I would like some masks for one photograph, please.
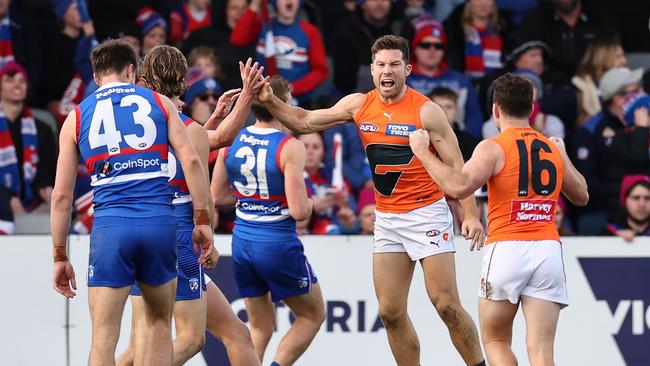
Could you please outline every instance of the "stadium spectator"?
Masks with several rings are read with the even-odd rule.
[[[603,102],[601,112],[592,117],[574,132],[571,154],[576,167],[588,182],[589,194],[591,198],[588,205],[578,211],[579,215],[576,227],[579,234],[586,235],[598,235],[607,221],[607,203],[612,201],[611,197],[616,197],[619,190],[619,184],[611,179],[610,169],[613,157],[609,151],[613,138],[627,127],[624,116],[625,96],[630,93],[635,93],[639,91],[643,71],[639,69],[632,71],[627,68],[614,68],[604,73],[599,84],[599,91]]]
[[[188,61],[188,67],[197,67],[202,70],[205,75],[212,78],[217,79],[221,79],[221,66],[215,49],[210,47],[200,46],[192,49],[187,59]]]
[[[628,175],[623,178],[619,199],[620,207],[620,212],[618,218],[607,225],[607,230],[603,235],[616,235],[622,238],[627,242],[632,242],[635,236],[650,236],[650,176],[644,175]]]
[[[375,40],[381,36],[389,34],[403,35],[405,26],[401,20],[390,20],[390,13],[392,4],[391,0],[360,0],[356,2],[361,5],[350,17],[342,21],[337,27],[333,39],[332,55],[334,67],[334,83],[338,90],[345,94],[352,92],[366,92],[374,88],[369,68],[371,63],[371,47]]]
[[[357,127],[353,124],[343,124],[323,131],[323,137],[325,148],[324,165],[331,172],[334,168],[335,163],[334,154],[334,136],[339,133],[341,136],[343,171],[343,176],[345,180],[351,187],[354,192],[358,192],[364,187],[372,186],[371,173],[369,165],[365,156],[365,152],[357,131]]]
[[[189,68],[186,78],[187,88],[184,95],[185,108],[189,111],[189,116],[195,121],[201,124],[205,124],[217,105],[218,100],[223,91],[218,81],[213,78],[206,76],[200,68]]]
[[[627,61],[620,43],[616,38],[605,38],[594,41],[588,45],[585,53],[577,69],[576,74],[571,80],[572,84],[577,88],[577,98],[579,111],[576,125],[580,126],[588,119],[601,111],[601,106],[599,97],[598,86],[597,86],[605,72],[613,68],[623,67],[627,67]]]
[[[14,62],[8,62],[0,71],[0,102],[2,109],[0,113],[0,150],[4,151],[0,158],[0,174],[3,186],[11,191],[10,205],[14,215],[22,214],[36,210],[43,203],[50,204],[55,173],[56,151],[53,133],[49,126],[33,117],[29,107],[25,103],[28,86],[28,75],[26,70],[20,65]]]
[[[359,226],[359,235],[373,235],[374,228],[375,214],[375,206],[376,208],[374,193],[372,189],[365,188],[361,190],[359,194],[359,198],[357,206],[357,211]]]
[[[117,38],[123,40],[133,47],[136,52],[137,56],[142,56],[142,31],[137,24],[123,24],[123,25],[117,25],[115,34]]]
[[[332,88],[326,81],[329,73],[323,40],[319,29],[309,22],[297,18],[300,7],[300,0],[277,0],[273,2],[276,12],[276,16],[270,20],[270,24],[265,24],[255,10],[260,8],[260,0],[252,0],[249,8],[238,21],[230,39],[232,44],[239,46],[245,46],[257,40],[256,55],[255,59],[271,74],[277,72],[292,84],[292,96],[302,104],[308,103],[321,97],[328,96]],[[272,44],[266,43],[270,36],[274,37]]]
[[[37,30],[31,20],[21,14],[15,6],[11,6],[11,0],[0,0],[0,41],[2,41],[0,48],[0,67],[11,61],[15,61],[20,64],[24,65],[30,75],[29,94],[28,101],[41,104],[40,93],[43,83],[43,67],[41,46],[42,42],[42,35]]]
[[[171,44],[180,44],[188,37],[190,33],[198,29],[211,26],[212,14],[210,4],[212,0],[188,0],[174,9],[173,9],[170,15],[170,32],[169,36]]]
[[[420,23],[411,44],[413,69],[406,81],[407,85],[421,93],[427,96],[434,88],[441,87],[452,89],[457,96],[458,113],[456,121],[458,127],[466,131],[477,138],[481,138],[481,129],[484,119],[474,87],[467,76],[450,68],[445,57],[447,45],[447,39],[441,24],[433,21],[425,21]]]
[[[310,233],[318,235],[329,234],[346,234],[354,232],[356,218],[354,212],[356,207],[356,203],[347,184],[341,189],[332,187],[332,172],[325,168],[323,163],[324,153],[324,145],[321,135],[316,133],[302,135],[298,137],[304,144],[306,149],[305,168],[305,182],[308,194],[314,201],[313,214],[309,226]]]
[[[530,81],[534,87],[533,90],[533,109],[528,121],[532,127],[543,134],[548,137],[558,137],[564,139],[565,135],[565,128],[563,122],[555,115],[545,113],[541,110],[541,106],[539,100],[543,88],[541,79],[532,71],[525,69],[514,70],[513,74],[520,76]],[[483,126],[483,138],[490,138],[499,134],[499,130],[497,129],[493,116]]]
[[[457,101],[458,98],[456,93],[451,89],[443,87],[439,87],[432,90],[428,97],[442,108],[446,116],[448,121],[452,127],[457,139],[464,161],[468,161],[480,140],[466,132],[459,129],[457,119],[459,108]]]
[[[448,37],[447,57],[451,67],[466,74],[473,79],[478,79],[492,72],[502,68],[501,55],[503,44],[503,38],[508,32],[510,25],[510,20],[498,11],[494,0],[470,0],[464,4],[457,7],[444,22],[445,33]]]
[[[239,69],[238,62],[254,56],[254,44],[244,47],[238,47],[231,44],[230,39],[232,33],[235,26],[248,7],[247,0],[228,0],[224,1],[218,1],[213,4],[214,20],[211,27],[202,28],[192,32],[183,44],[183,53],[188,56],[194,48],[201,46],[214,47],[221,63],[223,78],[220,80],[226,90],[241,87],[241,81],[239,77]]]
[[[140,10],[136,19],[136,23],[142,28],[142,54],[146,53],[150,49],[161,44],[165,44],[167,39],[167,23],[163,17],[152,9],[148,7],[145,7]]]
[[[567,207],[565,202],[562,196],[558,197],[558,202],[556,206],[554,221],[556,227],[558,231],[561,236],[567,236],[574,235],[573,231],[570,228],[567,224],[566,217]]]
[[[617,32],[610,17],[597,11],[595,7],[589,7],[587,2],[579,0],[552,0],[548,2],[540,2],[539,7],[523,19],[519,31],[524,39],[541,40],[549,46],[553,56],[550,60],[547,80],[554,88],[563,85],[569,85],[571,78],[575,73],[577,65],[584,54],[588,44],[595,39],[612,36]]]

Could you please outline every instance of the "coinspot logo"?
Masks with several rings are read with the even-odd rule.
[[[610,308],[613,326],[611,332],[627,365],[632,366],[650,365],[650,307],[650,258],[579,258],[579,261],[597,300],[606,302]]]

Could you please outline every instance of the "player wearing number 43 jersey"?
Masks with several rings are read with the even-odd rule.
[[[168,146],[172,147],[183,168],[194,207],[195,222],[192,237],[203,248],[198,262],[203,265],[213,250],[209,212],[207,178],[200,159],[193,147],[185,127],[179,118],[174,105],[169,99],[150,90],[134,85],[137,57],[133,49],[121,41],[107,41],[94,50],[91,57],[95,80],[100,88],[83,101],[65,120],[60,137],[60,151],[52,203],[52,232],[55,248],[54,287],[67,297],[74,297],[75,280],[73,270],[65,254],[73,189],[80,154],[91,174],[96,218],[91,238],[88,273],[88,295],[92,327],[92,345],[88,365],[115,364],[115,349],[118,338],[123,308],[132,284],[137,281],[144,299],[147,318],[147,339],[135,347],[135,358],[152,365],[170,365],[172,361],[171,317],[176,289],[176,222],[168,180]]]
[[[318,331],[324,319],[324,305],[319,284],[296,233],[296,220],[304,220],[311,216],[313,202],[307,196],[303,177],[305,158],[305,148],[301,142],[285,133],[286,129],[259,103],[253,103],[252,110],[257,120],[254,125],[243,129],[228,148],[221,151],[216,164],[211,189],[215,204],[224,205],[236,203],[230,192],[237,198],[236,215],[232,244],[235,278],[239,293],[244,297],[250,323],[253,342],[261,360],[275,327],[275,308],[273,303],[283,300],[296,316],[296,320],[282,340],[274,357],[273,365],[291,366],[306,349]],[[275,75],[270,82],[273,91],[285,104],[291,100],[290,87],[287,81]]]
[[[299,133],[315,132],[346,122],[355,122],[371,165],[377,205],[374,238],[373,266],[375,289],[379,303],[379,312],[385,326],[393,355],[399,366],[416,366],[420,364],[419,341],[407,313],[407,298],[416,260],[421,262],[429,298],[449,330],[452,341],[465,363],[472,366],[484,364],[476,329],[472,319],[460,304],[455,277],[452,217],[441,190],[433,181],[409,147],[409,135],[418,128],[428,131],[427,149],[434,151],[449,165],[460,167],[463,162],[457,140],[441,108],[420,94],[406,87],[404,82],[410,71],[408,42],[403,38],[390,35],[381,37],[373,44],[371,71],[376,89],[366,94],[352,94],[343,98],[332,108],[312,111],[291,107],[272,95],[268,87],[263,88],[258,97],[275,117],[286,126]],[[483,241],[483,228],[478,219],[478,210],[473,196],[461,201],[465,210],[462,231],[472,242],[472,246]]]
[[[554,338],[560,309],[568,304],[568,300],[560,239],[554,224],[555,208],[561,191],[574,205],[585,206],[589,198],[585,180],[569,161],[561,138],[548,138],[528,126],[528,119],[532,106],[532,85],[525,79],[507,73],[494,82],[493,112],[500,135],[480,143],[476,148],[470,160],[460,169],[454,169],[444,164],[427,149],[428,143],[425,131],[417,131],[409,138],[412,149],[437,183],[449,194],[455,197],[465,197],[488,182],[488,235],[481,273],[479,297],[479,314],[483,344],[491,365],[516,365],[517,361],[510,347],[512,336],[512,322],[521,302],[526,322],[526,338],[529,360],[532,365],[553,365]]]

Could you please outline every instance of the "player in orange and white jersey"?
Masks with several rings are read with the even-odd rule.
[[[366,94],[352,94],[342,98],[333,108],[311,111],[289,106],[273,95],[269,85],[265,86],[258,96],[268,110],[283,124],[298,133],[310,133],[326,129],[346,122],[355,122],[365,149],[371,167],[377,205],[374,238],[373,266],[375,289],[379,304],[379,312],[385,326],[394,358],[399,366],[416,366],[420,364],[419,341],[407,313],[407,301],[410,284],[416,261],[421,263],[430,300],[447,326],[453,343],[467,365],[484,365],[476,328],[470,316],[461,306],[457,290],[455,277],[452,217],[441,190],[431,179],[409,147],[409,135],[418,128],[428,131],[431,151],[437,153],[446,164],[460,168],[463,162],[457,140],[441,108],[424,96],[405,86],[405,79],[410,73],[408,42],[401,37],[389,35],[379,38],[373,45],[371,71],[376,89]],[[475,244],[483,241],[484,232],[478,217],[478,209],[473,196],[461,201],[466,211],[461,232]]]
[[[531,365],[553,365],[553,350],[555,333],[560,309],[568,305],[568,300],[560,239],[554,224],[555,209],[561,191],[574,205],[586,205],[589,198],[586,181],[569,160],[562,140],[554,137],[548,138],[529,126],[528,117],[532,108],[532,86],[528,80],[507,73],[494,82],[493,114],[501,134],[491,139],[482,141],[476,148],[471,158],[462,169],[451,168],[428,151],[428,134],[420,129],[409,138],[412,149],[432,177],[446,193],[456,197],[465,197],[488,182],[488,235],[481,273],[479,311],[482,339],[489,363],[493,365],[516,365],[517,361],[511,349],[512,322],[521,302],[527,326],[526,339]]]

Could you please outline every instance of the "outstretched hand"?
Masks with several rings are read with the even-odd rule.
[[[242,93],[246,93],[252,96],[257,95],[260,90],[270,79],[270,77],[264,77],[263,74],[264,70],[264,66],[260,67],[257,62],[253,63],[251,58],[248,58],[245,64],[240,61],[239,64],[240,72],[240,76],[242,80]]]
[[[230,112],[234,104],[241,93],[241,87],[236,89],[232,89],[225,92],[218,98],[217,104],[211,118],[215,118],[219,120],[223,120]]]

